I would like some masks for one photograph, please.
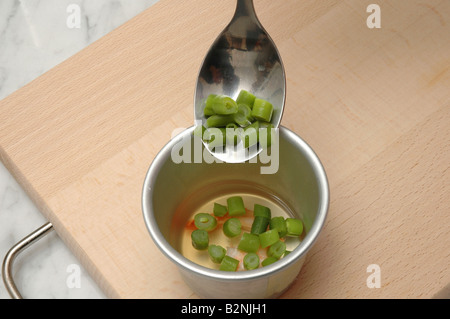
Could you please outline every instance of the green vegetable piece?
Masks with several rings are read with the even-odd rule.
[[[285,217],[279,216],[272,218],[269,223],[269,228],[271,229],[275,229],[278,231],[279,235],[280,239],[281,238],[285,237],[287,233],[286,222],[284,218]]]
[[[204,141],[207,141],[210,148],[222,147],[225,145],[226,141],[226,133],[225,128],[207,128],[205,132],[203,136],[204,136]]]
[[[250,253],[246,254],[243,260],[244,268],[247,270],[251,270],[259,268],[260,262],[259,256],[255,253]]]
[[[270,220],[271,218],[271,210],[267,207],[259,204],[255,204],[254,206],[254,210],[253,212],[255,217],[257,216],[261,216],[266,218]]]
[[[258,98],[256,98],[253,106],[251,115],[256,119],[261,121],[270,122],[272,118],[273,110],[273,105],[269,102],[265,100]]]
[[[261,247],[265,248],[270,246],[277,242],[279,239],[278,231],[274,229],[273,230],[269,230],[259,235],[259,236]]]
[[[205,126],[205,130],[202,130],[201,134],[202,134],[201,136],[204,141],[210,141],[214,139],[216,135],[221,134],[219,128],[206,128]],[[197,134],[199,134],[199,130],[198,129]],[[195,131],[194,132],[195,134]]]
[[[215,114],[222,115],[228,115],[236,113],[238,110],[238,106],[236,102],[231,98],[227,96],[223,95],[219,95],[215,97],[214,97],[212,101],[212,110],[213,110]]]
[[[227,207],[218,203],[214,203],[214,206],[213,211],[214,215],[218,217],[222,217],[226,215],[227,213]]]
[[[264,122],[260,122],[258,140],[261,146],[261,147],[266,148],[271,146],[272,144],[272,134],[274,127],[271,123]]]
[[[199,213],[194,216],[194,223],[197,228],[209,232],[215,229],[217,225],[217,221],[214,216],[209,215],[211,214],[203,213]]]
[[[285,257],[291,253],[293,251],[286,250],[284,254],[284,258]]]
[[[291,218],[287,218],[286,220],[287,236],[300,236],[303,232],[303,224],[301,220],[299,219]]]
[[[238,104],[238,109],[237,113],[233,114],[233,120],[241,127],[245,127],[249,126],[252,122],[253,118],[251,114],[252,110],[251,109],[248,105],[244,104]]]
[[[272,128],[274,127],[272,123],[263,121],[259,121],[260,123],[260,128],[267,128],[271,126]]]
[[[230,123],[226,125],[226,128],[235,129],[239,128],[238,127],[235,123]]]
[[[208,247],[208,251],[210,259],[215,263],[220,264],[225,256],[226,254],[226,249],[219,245],[211,245]]]
[[[286,244],[282,241],[280,240],[270,246],[268,250],[267,255],[270,257],[274,257],[278,259],[279,259],[285,254],[286,248]]]
[[[238,246],[238,249],[248,253],[252,252],[255,253],[257,252],[260,246],[260,240],[259,236],[254,234],[248,233],[243,233],[243,234]]]
[[[237,216],[244,215],[246,212],[242,197],[240,196],[234,196],[227,199],[228,211],[229,215],[232,216]]]
[[[211,115],[206,121],[206,124],[208,128],[216,128],[223,127],[223,128],[230,123],[233,123],[234,121],[233,116],[229,115],[223,115],[213,114],[215,115]]]
[[[277,261],[278,261],[278,259],[274,257],[268,257],[262,261],[261,265],[264,267],[269,265]]]
[[[209,237],[208,232],[204,230],[196,229],[191,234],[191,238],[193,247],[198,250],[204,250],[208,248],[209,244]]]
[[[204,111],[204,115],[207,117],[215,114],[213,108],[212,109],[213,102],[217,95],[213,94],[211,94],[207,97]]]
[[[226,140],[227,144],[234,145],[236,145],[240,139],[241,137],[241,133],[242,129],[238,128],[236,124],[232,123],[231,123],[226,126]]]
[[[261,216],[256,216],[253,221],[251,229],[251,233],[254,234],[258,235],[266,231],[270,221],[268,218]]]
[[[241,234],[242,225],[240,220],[236,218],[230,218],[224,223],[223,227],[223,231],[226,236],[230,238],[236,237],[237,236]]]
[[[241,90],[236,100],[237,104],[245,104],[252,108],[255,100],[255,96],[247,91],[245,90]]]
[[[236,271],[239,264],[239,260],[238,260],[226,255],[222,260],[220,265],[219,270],[226,271]]]
[[[242,139],[244,142],[244,147],[247,148],[252,146],[258,143],[259,139],[259,123],[260,122],[256,121],[255,122],[246,127],[245,128],[243,134]]]

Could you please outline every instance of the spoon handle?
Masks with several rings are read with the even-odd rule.
[[[248,17],[254,21],[258,21],[254,8],[253,0],[237,0],[237,5],[234,18],[243,17]]]

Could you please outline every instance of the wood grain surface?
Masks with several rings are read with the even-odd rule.
[[[366,7],[374,1],[254,0],[259,18],[278,46],[287,72],[287,98],[283,125],[295,131],[312,146],[324,164],[330,183],[331,200],[328,218],[320,238],[309,254],[296,282],[282,297],[287,298],[431,298],[442,292],[450,282],[450,43],[450,2],[445,0],[377,1],[381,9],[382,29],[368,29]],[[154,156],[170,138],[173,129],[193,125],[193,94],[199,67],[211,43],[230,20],[235,8],[235,0],[162,0],[141,14],[0,102],[0,158],[53,225],[59,235],[78,257],[109,297],[116,298],[196,298],[182,281],[175,267],[156,248],[146,230],[140,206],[141,189],[145,174]],[[369,288],[366,284],[370,264],[380,265],[381,288]]]

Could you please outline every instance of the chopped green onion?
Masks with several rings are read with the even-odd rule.
[[[259,236],[261,247],[265,248],[270,246],[277,242],[279,239],[278,231],[274,229],[273,230],[269,230],[259,235]]]
[[[268,257],[262,261],[261,265],[264,267],[269,265],[277,261],[278,259],[274,257]]]
[[[230,238],[236,237],[237,236],[241,234],[241,229],[242,227],[241,222],[239,219],[235,218],[230,218],[224,223],[223,227],[223,231],[226,236]]]
[[[301,220],[300,219],[288,218],[286,220],[287,236],[299,236],[302,234],[303,230],[303,224]]]
[[[191,238],[193,247],[198,250],[204,250],[208,248],[209,244],[209,237],[208,233],[204,230],[196,229],[191,234]]]
[[[218,217],[222,217],[226,215],[227,213],[227,207],[218,203],[214,203],[214,206],[213,211],[214,215]]]
[[[237,216],[244,215],[246,212],[242,197],[240,196],[234,196],[227,199],[228,208],[228,212],[230,216]]]
[[[220,265],[219,270],[226,271],[236,271],[239,264],[239,260],[238,260],[226,255],[222,260],[221,264]]]
[[[260,246],[260,240],[259,236],[254,234],[248,233],[243,233],[243,234],[238,246],[238,249],[247,252],[252,252],[256,253],[258,250]]]
[[[246,127],[250,125],[252,122],[253,118],[251,115],[252,110],[251,109],[248,105],[244,104],[239,104],[237,113],[233,114],[233,119],[238,125],[242,127]]]
[[[247,148],[254,145],[258,143],[259,137],[259,123],[260,122],[256,121],[255,122],[246,127],[245,126],[244,132],[242,138],[243,139],[245,148]]]
[[[266,231],[270,221],[268,218],[261,216],[256,216],[253,221],[251,229],[251,233],[254,234],[258,235]]]
[[[209,215],[211,214],[203,213],[199,213],[194,216],[194,223],[197,228],[203,230],[207,231],[211,231],[215,229],[217,225],[217,221],[214,216]]]
[[[260,260],[258,255],[255,253],[250,253],[246,254],[243,260],[244,268],[248,270],[258,269],[256,268],[258,268],[260,264]]]
[[[226,254],[226,249],[219,245],[211,245],[208,247],[208,251],[210,259],[215,263],[220,264],[225,256]]]
[[[203,136],[204,136],[203,140],[207,141],[210,148],[221,147],[225,145],[226,141],[226,133],[225,128],[207,128],[205,132]]]
[[[258,139],[260,144],[263,148],[270,147],[272,143],[272,129],[274,129],[274,126],[270,123],[264,122],[260,122],[259,134]]]
[[[220,115],[216,114],[211,116],[206,120],[207,127],[212,128],[226,127],[227,124],[235,122],[234,121],[233,116],[229,115]]]
[[[271,126],[273,129],[273,124],[269,122],[262,121],[258,121],[260,122],[260,128],[267,128]]]
[[[267,207],[259,204],[255,204],[254,206],[254,210],[253,212],[255,217],[258,216],[264,217],[269,219],[270,221],[271,217],[271,212],[270,208]]]
[[[255,146],[259,143],[261,147],[269,147],[272,143],[272,130],[273,126],[270,122],[274,111],[272,103],[257,97],[245,90],[241,90],[236,101],[225,95],[218,95],[212,94],[208,96],[205,103],[204,112],[206,118],[206,127],[211,128],[228,128],[222,131],[223,139],[218,136],[214,139],[207,134],[203,134],[205,141],[209,141],[209,149],[223,147],[227,144],[236,146],[242,140],[245,148],[249,148]],[[246,130],[236,131],[237,126]],[[227,130],[233,128],[235,130]]]
[[[279,235],[280,239],[281,238],[285,237],[287,233],[286,222],[284,218],[285,217],[279,216],[272,218],[269,223],[269,228],[271,229],[275,229],[278,231]]]
[[[215,97],[214,96],[212,103],[212,110],[213,110],[215,114],[222,115],[228,115],[236,113],[238,111],[238,107],[236,102],[231,98],[227,96],[223,95],[219,95]]]
[[[252,111],[252,115],[255,119],[267,122],[270,122],[272,118],[273,110],[273,105],[269,102],[265,100],[258,98],[256,98],[253,105]]]
[[[241,130],[243,129],[239,129],[236,124],[232,123],[231,123],[227,125],[226,130],[226,140],[228,144],[232,145],[236,145],[240,139],[241,135]]]
[[[279,240],[278,241],[270,246],[268,250],[267,255],[270,257],[274,257],[278,259],[279,259],[282,257],[286,250],[286,245],[283,241]]]
[[[293,251],[286,250],[283,257],[285,257],[291,253]]]
[[[245,90],[241,90],[236,100],[237,103],[240,104],[245,104],[252,108],[255,100],[255,96],[247,91]]]
[[[212,107],[213,103],[214,100],[217,95],[213,94],[211,94],[207,97],[204,111],[204,115],[206,116],[210,116],[215,114]]]

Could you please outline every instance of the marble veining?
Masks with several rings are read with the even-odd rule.
[[[4,98],[132,18],[158,1],[153,0],[0,0],[0,99]],[[54,231],[18,256],[14,265],[14,276],[17,286],[24,298],[32,298],[41,299],[45,298],[64,299],[87,298],[106,298],[102,292]],[[7,169],[0,162],[0,256],[2,260],[8,250],[21,239],[45,223],[45,219]],[[0,285],[0,299],[10,298],[1,280]]]

